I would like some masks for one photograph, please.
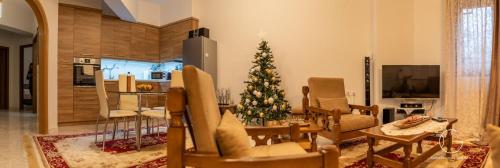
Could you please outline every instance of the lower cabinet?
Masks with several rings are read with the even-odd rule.
[[[99,114],[99,102],[96,89],[95,87],[75,87],[74,90],[74,121],[95,121],[97,118]]]
[[[91,121],[95,121],[99,115],[99,101],[96,89],[95,87],[74,87],[73,90],[74,95],[73,100],[73,120],[60,120],[59,123],[86,122]],[[119,100],[119,94],[112,91],[118,91],[118,81],[105,81],[105,86],[107,93],[110,110],[115,110],[118,108]],[[142,107],[160,107],[165,105],[166,94],[162,95],[144,95],[142,98]],[[169,83],[165,82],[137,82],[137,84],[141,84],[145,83],[153,85],[154,91],[158,92],[159,91],[164,92],[168,91]]]

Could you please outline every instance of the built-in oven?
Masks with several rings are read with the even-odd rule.
[[[76,86],[95,86],[95,71],[100,70],[100,66],[101,64],[100,59],[86,58],[74,58],[73,67],[73,84]]]

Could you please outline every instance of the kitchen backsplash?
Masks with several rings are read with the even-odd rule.
[[[117,80],[120,73],[121,74],[126,74],[129,72],[135,76],[137,80],[151,80],[151,72],[164,72],[166,73],[176,69],[182,69],[182,60],[174,60],[162,63],[148,62],[124,60],[110,59],[103,58],[101,61],[101,68],[104,74],[104,78],[107,80]]]

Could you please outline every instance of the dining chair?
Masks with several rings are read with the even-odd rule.
[[[112,119],[114,121],[113,140],[116,131],[116,127],[118,126],[119,119],[123,119],[124,123],[124,138],[128,137],[129,131],[127,117],[133,117],[137,116],[137,112],[130,110],[125,110],[121,109],[117,110],[110,110],[109,103],[109,99],[106,92],[104,83],[103,74],[101,70],[95,71],[96,86],[99,102],[99,115],[97,118],[96,127],[95,142],[97,142],[98,131],[99,125],[99,121],[102,117],[105,121],[103,136],[103,150],[104,152],[106,139],[108,122]]]
[[[157,121],[157,133],[159,136],[159,128],[161,124],[160,123],[162,120],[166,122],[168,128],[168,125],[171,118],[168,109],[164,106],[162,107],[153,107],[152,110],[146,111],[142,113],[141,112],[142,116],[148,117],[148,119],[156,119]],[[172,72],[172,77],[170,83],[170,87],[183,87],[182,71],[174,70]],[[165,100],[165,105],[168,98],[168,96]],[[152,125],[154,125],[152,120]],[[149,129],[149,124],[148,126],[148,131]]]
[[[120,95],[118,108],[121,109],[126,110],[139,111],[138,104],[138,96],[136,95]],[[126,92],[127,90],[127,74],[120,74],[118,84],[119,82],[119,91],[122,92]],[[131,79],[130,84],[130,92],[136,92],[136,82],[135,75],[130,75]],[[141,111],[151,110],[150,108],[146,107],[141,107]]]
[[[177,87],[184,87],[184,84],[182,76],[182,71],[176,70],[172,70],[171,74],[170,87],[170,88]],[[158,107],[154,107],[151,109],[156,110],[166,110],[166,100],[165,102],[165,106]]]

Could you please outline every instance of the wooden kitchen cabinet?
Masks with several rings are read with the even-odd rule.
[[[95,87],[74,87],[74,121],[95,121],[97,118],[99,114],[99,102],[96,89]]]
[[[117,19],[112,17],[107,16],[103,16],[102,18],[101,35],[101,53],[102,57],[109,58],[118,58],[115,54],[115,47],[114,43],[115,33],[115,26],[117,26]]]
[[[75,8],[74,11],[74,45],[75,57],[100,58],[101,46],[101,14],[100,10],[96,10]]]
[[[118,20],[114,29],[114,46],[115,54],[117,58],[125,59],[129,59],[130,57],[131,37],[131,23],[124,21]]]
[[[159,48],[160,46],[160,42],[159,40],[160,32],[159,28],[158,28],[150,26],[148,27],[146,27],[146,47],[145,60],[148,60],[152,62],[159,62],[160,58],[159,56],[160,52]]]
[[[69,122],[73,121],[73,77],[73,58],[74,50],[73,46],[74,34],[74,8],[66,6],[59,6],[58,29],[58,74],[57,78],[58,82],[58,118],[59,122]]]
[[[183,41],[188,38],[188,32],[198,28],[198,19],[192,18],[188,18],[183,20],[182,20],[163,26],[160,30],[160,61],[165,62],[173,59],[182,57],[182,53]]]
[[[131,23],[131,36],[130,51],[130,59],[134,60],[145,61],[147,61],[144,59],[146,52],[147,45],[146,42],[146,26],[141,24],[137,24]]]

